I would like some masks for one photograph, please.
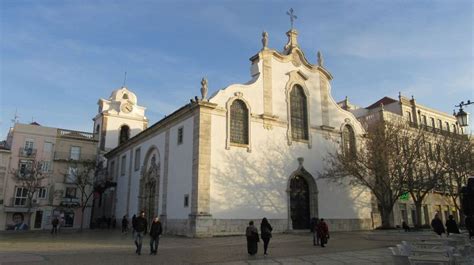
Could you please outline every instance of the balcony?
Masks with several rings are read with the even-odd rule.
[[[72,207],[76,207],[80,205],[80,201],[79,198],[62,197],[60,204],[62,206]]]
[[[58,137],[67,138],[79,139],[84,140],[97,140],[94,134],[93,133],[77,131],[62,129],[58,129],[57,133]]]
[[[54,160],[61,161],[95,161],[96,159],[96,154],[84,153],[80,153],[79,155],[75,154],[73,154],[72,156],[70,152],[54,152]]]
[[[22,158],[29,158],[34,159],[36,156],[37,149],[31,148],[21,147],[19,150],[19,157]]]

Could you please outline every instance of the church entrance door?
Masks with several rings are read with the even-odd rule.
[[[302,176],[296,175],[291,179],[290,184],[290,217],[291,215],[293,229],[309,229],[310,223],[310,198],[309,187],[307,182]]]

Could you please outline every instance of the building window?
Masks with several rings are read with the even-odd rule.
[[[115,161],[112,161],[110,164],[109,175],[110,173],[109,177],[113,179],[115,178]]]
[[[30,160],[20,160],[19,165],[19,171],[20,177],[25,177],[31,173],[32,169],[32,161]]]
[[[32,139],[27,139],[26,138],[25,143],[24,149],[27,150],[32,150],[34,147],[34,140]]]
[[[134,160],[135,158],[134,165],[134,170],[137,171],[140,169],[141,152],[141,149],[139,148],[138,147],[135,151],[135,156]]]
[[[426,115],[422,115],[422,121],[423,125],[427,126],[427,119]]]
[[[70,159],[73,160],[79,160],[80,158],[81,148],[76,146],[71,146],[70,153]]]
[[[123,125],[120,129],[119,144],[121,144],[127,141],[130,137],[130,129],[128,125]]]
[[[43,173],[47,173],[51,172],[51,161],[41,161],[41,170]]]
[[[190,195],[186,194],[184,196],[184,205],[185,209],[187,207],[189,207],[189,196]]]
[[[405,113],[406,119],[408,122],[412,122],[412,118],[411,113],[410,111],[406,111]]]
[[[345,125],[343,131],[343,147],[344,155],[355,156],[356,154],[355,135],[353,130],[351,126],[347,125]]]
[[[125,99],[129,99],[128,94],[124,93],[122,98]]]
[[[447,131],[450,132],[450,127],[448,122],[445,122],[446,127],[445,125]]]
[[[76,188],[71,187],[67,187],[66,189],[65,198],[76,198]]]
[[[100,126],[99,123],[96,127],[96,131],[94,131],[98,134],[100,131]]]
[[[179,127],[181,128],[178,128],[177,135],[177,144],[179,145],[183,143],[183,132],[184,128],[183,127]]]
[[[245,103],[241,100],[234,100],[230,108],[230,142],[232,143],[248,145],[249,141],[249,128],[248,124],[249,120],[249,112],[247,107]]]
[[[456,125],[454,124],[452,124],[452,132],[455,133],[456,133]]]
[[[77,179],[77,168],[72,166],[69,166],[67,175],[66,176],[66,183],[76,183]]]
[[[28,190],[25,188],[21,187],[17,187],[16,190],[15,194],[15,198],[14,205],[17,206],[26,206],[26,204],[28,196]]]
[[[435,120],[434,118],[431,118],[431,127],[435,128],[436,127]]]
[[[120,171],[120,175],[123,176],[125,175],[126,165],[126,156],[122,156],[121,160]]]
[[[307,119],[308,115],[307,110],[307,99],[303,89],[301,86],[296,85],[290,93],[290,108],[291,124],[292,140],[309,140],[308,133],[308,123]]]
[[[441,120],[439,118],[438,120],[438,125],[440,130],[444,129],[443,128],[443,125]]]
[[[38,199],[46,199],[47,192],[47,188],[40,188],[38,192]]]

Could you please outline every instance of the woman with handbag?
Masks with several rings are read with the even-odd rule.
[[[246,229],[246,233],[247,243],[248,254],[252,256],[256,254],[258,250],[258,247],[259,237],[257,228],[254,226],[254,222],[250,220],[249,225]]]

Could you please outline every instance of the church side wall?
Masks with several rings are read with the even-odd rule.
[[[187,219],[190,212],[191,202],[192,179],[193,145],[193,117],[191,117],[173,126],[170,130],[169,157],[168,188],[169,191],[167,195],[168,199],[167,203],[168,213],[167,212],[168,219]],[[183,142],[178,145],[178,129],[183,127]],[[188,206],[184,205],[185,195],[188,195]]]
[[[116,216],[120,217],[126,214],[131,216],[140,212],[139,205],[140,181],[142,174],[142,167],[145,165],[148,151],[154,148],[158,148],[160,168],[160,184],[158,204],[156,205],[159,215],[167,219],[162,221],[166,224],[166,229],[167,233],[186,235],[188,227],[188,216],[190,212],[192,182],[193,142],[193,118],[192,116],[177,123],[155,135],[142,141],[142,142],[128,148],[109,160],[109,167],[112,160],[117,165],[115,174],[117,182],[117,197],[115,211]],[[140,147],[140,170],[135,171],[134,167],[135,155],[135,150]],[[124,177],[120,173],[121,156],[127,155],[126,162],[126,173]],[[183,128],[183,140],[181,144],[178,144],[178,129]],[[184,202],[186,194],[188,197],[188,206],[185,206]],[[130,192],[130,201],[127,203],[127,193]],[[167,174],[164,166],[168,160]],[[167,175],[167,185],[165,188],[165,183],[166,173]],[[162,203],[166,197],[166,206]],[[129,175],[131,179],[129,183]],[[131,171],[129,168],[131,164]]]

